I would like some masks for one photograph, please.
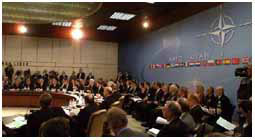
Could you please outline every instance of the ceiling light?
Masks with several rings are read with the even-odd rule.
[[[23,34],[27,32],[27,27],[23,25],[19,25],[21,26],[18,26],[18,30],[20,34],[21,32]]]
[[[109,31],[113,31],[118,28],[115,26],[104,25],[100,25],[97,29],[98,30],[104,30]]]
[[[76,40],[81,40],[79,39],[83,38],[84,34],[83,34],[82,30],[78,29],[72,29],[71,34],[72,38]]]
[[[111,19],[122,20],[129,20],[135,17],[137,15],[126,13],[118,12],[114,12],[114,14],[110,17]]]
[[[72,24],[72,22],[67,21],[64,21],[60,22],[53,22],[52,25],[57,26],[70,27]]]
[[[148,21],[144,21],[142,25],[143,25],[143,28],[148,28],[149,26],[149,22]]]

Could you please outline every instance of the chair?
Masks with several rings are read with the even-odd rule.
[[[112,105],[111,103],[111,107],[115,107],[122,108],[120,102],[121,101],[115,101]]]
[[[119,99],[121,109],[122,107],[123,109],[124,100],[125,96],[121,96]]]
[[[100,110],[99,110],[93,113],[90,118],[89,120],[88,127],[88,136],[91,137],[101,137],[103,134],[103,129],[104,123],[106,120],[106,112],[108,112],[104,109]]]

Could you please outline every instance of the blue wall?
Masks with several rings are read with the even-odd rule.
[[[252,28],[251,24],[252,18],[252,3],[226,3],[221,6],[215,7],[185,19],[179,22],[162,28],[134,41],[124,42],[120,44],[119,53],[119,71],[126,71],[130,72],[140,81],[145,81],[176,82],[191,88],[195,81],[203,82],[207,89],[209,85],[214,87],[220,85],[224,86],[226,95],[230,98],[233,104],[236,104],[236,92],[240,82],[240,78],[235,77],[234,74],[235,68],[243,66],[244,65],[226,65],[210,67],[196,67],[176,68],[151,70],[148,66],[150,64],[161,64],[172,63],[176,61],[175,57],[177,57],[183,61],[187,61],[192,59],[201,60],[238,57],[241,58],[245,56],[252,57]],[[213,32],[219,30],[215,27],[219,26],[220,14],[223,14],[224,24],[234,26],[224,26],[226,27],[234,27],[229,29],[225,36],[224,41],[225,41],[222,48],[221,41],[217,36],[206,34],[203,37],[203,33]]]

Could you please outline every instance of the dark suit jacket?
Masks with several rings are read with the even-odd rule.
[[[162,128],[157,136],[160,137],[183,137],[188,136],[190,131],[186,125],[178,118],[177,118],[171,122],[169,123],[171,124],[166,125]]]
[[[231,103],[230,102],[229,98],[227,96],[223,95],[218,99],[217,100],[217,108],[219,108],[223,111],[219,114],[217,114],[229,121],[233,120],[232,119],[232,115],[234,110],[233,111],[233,107]]]
[[[108,109],[112,106],[110,105],[116,101],[116,97],[112,95],[111,96],[105,97],[103,102],[101,103],[99,108],[102,109]]]
[[[202,123],[202,118],[205,114],[200,105],[198,105],[194,107],[190,110],[190,113],[197,124],[198,123]]]
[[[116,137],[148,137],[148,135],[144,133],[132,130],[133,129],[127,128],[126,129],[119,133],[120,134]]]
[[[56,107],[57,108],[52,108],[42,109],[33,113],[32,114],[28,116],[27,123],[27,128],[28,136],[34,136],[34,137],[39,135],[39,129],[42,123],[50,119],[58,116],[67,117],[67,116],[63,110],[62,108]]]
[[[93,104],[89,104],[88,106],[81,110],[80,111],[78,115],[76,120],[78,121],[76,122],[80,122],[79,123],[81,127],[81,128],[86,129],[89,121],[89,119],[92,113],[96,112],[98,110],[98,106],[94,103]]]
[[[85,80],[85,73],[83,71],[82,73],[78,73],[77,75],[77,79],[81,79]]]
[[[213,108],[216,108],[217,105],[216,101],[216,97],[213,95],[209,97],[208,94],[205,98],[205,106]]]

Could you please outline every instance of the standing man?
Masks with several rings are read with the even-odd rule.
[[[5,69],[5,73],[8,78],[10,82],[11,84],[12,82],[12,78],[14,71],[14,69],[11,63],[9,63],[9,64]]]

